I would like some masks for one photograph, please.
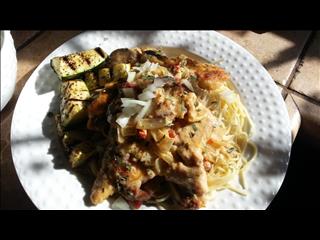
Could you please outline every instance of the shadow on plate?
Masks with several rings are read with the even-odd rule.
[[[55,117],[54,119],[55,114],[59,113],[59,106],[60,102],[59,91],[60,81],[51,68],[49,64],[45,64],[39,71],[39,75],[36,80],[35,87],[36,91],[39,95],[54,91],[54,95],[51,101],[48,109],[48,113],[45,117],[42,122],[42,132],[44,136],[50,140],[50,146],[48,150],[48,154],[52,155],[52,161],[54,165],[54,170],[66,170],[71,174],[76,176],[82,187],[85,193],[83,199],[85,206],[93,206],[90,201],[90,197],[91,189],[94,179],[92,175],[85,169],[80,168],[76,170],[72,169],[68,161],[68,158],[65,152],[56,130]],[[36,169],[42,166],[34,166]]]
[[[263,167],[258,168],[258,174],[262,176],[269,176],[271,177],[277,175],[282,175],[286,173],[288,165],[289,158],[288,153],[285,149],[277,148],[279,147],[270,144],[270,141],[258,141],[257,144],[258,151],[258,155],[257,158],[259,158],[259,154],[261,156],[266,156],[267,159],[271,160],[264,163]]]

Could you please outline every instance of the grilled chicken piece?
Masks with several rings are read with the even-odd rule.
[[[177,147],[176,153],[179,156],[175,159],[181,159],[181,161],[174,164],[167,172],[165,176],[170,181],[187,189],[190,194],[180,200],[184,202],[182,205],[190,206],[191,208],[203,204],[203,200],[202,198],[208,190],[207,179],[207,175],[204,166],[204,161],[202,153],[202,149],[205,147],[206,143],[210,137],[213,127],[211,123],[213,117],[210,112],[201,121],[176,128],[176,133],[175,144]]]
[[[111,175],[114,176],[114,180],[117,187],[119,191],[127,200],[132,201],[146,201],[152,197],[151,194],[141,189],[142,185],[156,176],[152,170],[156,156],[151,150],[145,147],[140,144],[134,142],[130,144],[126,143],[117,146],[117,155],[114,160],[111,161],[111,167],[109,167]]]
[[[203,198],[201,197],[199,197],[195,194],[189,192],[179,186],[180,185],[175,184],[171,184],[171,190],[173,194],[174,198],[173,200],[179,204],[183,209],[198,209],[205,206],[205,202]]]
[[[187,66],[194,72],[198,79],[198,83],[201,88],[208,90],[212,90],[217,88],[223,84],[225,84],[230,78],[229,74],[222,68],[211,64],[201,63],[195,60],[188,59],[187,62]]]
[[[92,203],[92,204],[96,205],[102,202],[110,196],[115,192],[115,190],[110,181],[108,177],[105,172],[101,169],[98,173],[98,175],[95,181],[91,191],[90,199]]]
[[[179,163],[173,164],[173,167],[169,169],[165,175],[166,179],[169,181],[176,183],[178,185],[182,186],[188,190],[192,193],[194,193],[201,197],[202,196],[208,191],[207,180],[206,173],[202,165],[189,167],[184,164],[185,163],[180,162]],[[198,163],[200,163],[201,164],[199,160]]]
[[[156,106],[154,116],[160,118],[165,118],[169,121],[172,121],[177,118],[182,120],[187,112],[185,105],[185,104],[183,100],[185,96],[184,90],[181,86],[177,85],[172,85],[174,86],[167,86],[165,89],[163,88],[158,89],[156,93],[156,98],[155,96],[154,102]]]
[[[201,120],[206,117],[210,110],[207,109],[203,104],[198,101],[197,96],[193,93],[188,93],[188,94],[184,96],[184,99],[187,110],[188,108],[187,116],[187,120],[190,122],[196,122]]]

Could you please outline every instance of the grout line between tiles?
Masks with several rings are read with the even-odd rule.
[[[291,88],[286,88],[286,90],[287,92],[302,98],[305,100],[310,102],[318,106],[320,106],[320,102],[315,99],[313,99],[313,98],[299,92],[295,90],[289,89]]]
[[[282,96],[282,93],[284,95],[283,97],[284,101],[287,97],[288,93],[286,90],[286,87],[283,85],[277,82],[275,82],[277,86],[281,87],[282,89],[281,94]],[[285,92],[283,93],[282,92],[283,90]]]
[[[298,96],[304,99],[305,100],[310,102],[318,106],[320,106],[320,102],[313,98],[297,91],[283,85],[277,82],[275,83],[280,86],[285,92],[284,100],[285,98],[286,100],[287,95],[290,94]]]
[[[294,66],[293,69],[290,74],[288,80],[285,84],[285,87],[288,88],[289,88],[290,84],[291,84],[295,77],[297,72],[299,72],[300,67],[303,65],[303,61],[307,51],[311,45],[312,42],[316,35],[316,31],[312,31],[309,35],[307,40],[306,40],[304,45]]]

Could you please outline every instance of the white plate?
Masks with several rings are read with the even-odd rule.
[[[73,173],[65,169],[66,159],[61,148],[58,143],[53,119],[46,116],[48,112],[57,112],[58,103],[55,94],[59,85],[58,79],[49,66],[49,61],[53,57],[100,46],[109,53],[114,49],[126,47],[132,47],[143,44],[184,48],[211,61],[223,59],[220,65],[230,73],[253,120],[255,127],[253,141],[257,144],[259,152],[258,156],[247,173],[247,180],[249,194],[246,198],[229,191],[218,192],[215,199],[206,204],[208,209],[266,209],[279,189],[283,181],[288,164],[291,146],[291,135],[288,114],[282,97],[271,77],[258,61],[244,49],[229,39],[213,31],[152,31],[144,32],[112,31],[100,31],[96,32],[85,32],[68,41],[51,53],[35,70],[26,84],[20,96],[15,109],[12,122],[11,137],[12,155],[15,167],[20,180],[25,190],[38,209],[109,209],[109,201],[95,207],[86,206],[86,193],[87,185]]]

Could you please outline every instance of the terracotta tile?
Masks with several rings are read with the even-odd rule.
[[[320,105],[317,105],[300,97],[296,95],[292,95],[293,99],[295,102],[300,112],[302,121],[301,126],[301,130],[304,136],[319,144],[320,142]]]
[[[320,102],[320,32],[317,32],[316,36],[311,43],[310,47],[307,49],[305,57],[303,59],[302,63],[297,72],[291,84],[290,83],[290,88],[301,93],[310,97]]]
[[[301,118],[300,113],[290,93],[286,97],[285,101],[287,108],[289,116],[290,121],[290,125],[292,137],[292,140],[293,142],[296,137],[301,125]]]
[[[10,145],[6,146],[1,152],[1,158],[5,158],[5,161],[1,159],[1,209],[36,209],[36,208],[31,201],[25,192],[19,180],[17,175],[12,161]]]
[[[310,31],[281,31],[265,32],[260,34],[250,31],[218,31],[221,33],[230,38],[245,48],[261,62],[276,82],[286,86],[289,84],[288,80],[292,72],[295,68],[297,61],[306,41],[310,35]]]
[[[25,42],[29,40],[41,31],[11,31],[11,34],[14,40],[15,47],[18,48],[22,46]]]

